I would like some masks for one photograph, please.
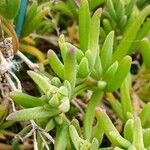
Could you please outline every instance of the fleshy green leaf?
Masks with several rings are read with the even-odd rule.
[[[124,122],[125,120],[122,109],[121,103],[116,99],[115,98],[112,93],[107,93],[107,97],[109,98],[107,98],[113,110],[122,121]]]
[[[143,135],[142,129],[141,122],[139,117],[138,117],[134,119],[134,123],[133,134],[133,144],[136,148],[138,150],[144,150]]]
[[[113,47],[114,33],[112,30],[107,36],[101,50],[101,55],[100,53],[101,57],[101,61],[103,70],[105,73],[106,70],[109,66],[111,64],[112,58]]]
[[[93,55],[96,55],[98,50],[99,50],[99,35],[100,21],[101,11],[102,11],[101,9],[97,9],[94,13],[90,21],[89,32],[89,36],[88,34],[89,38],[88,45],[88,49],[90,49],[93,53]],[[95,59],[94,57],[93,59]]]
[[[94,70],[90,73],[92,73],[91,75],[91,77],[94,71],[94,75],[96,75],[95,78],[95,79],[100,80],[101,80],[102,70],[103,72],[101,61],[99,54],[98,52],[96,58],[96,59],[94,67]]]
[[[120,147],[122,147],[126,149],[131,145],[131,143],[121,136],[117,136],[119,135],[115,132],[113,131],[112,130],[109,134],[112,140],[114,140],[117,144],[116,145]]]
[[[49,80],[45,77],[41,75],[40,74],[33,71],[28,71],[29,76],[34,80],[34,81],[44,93],[47,94],[47,92],[51,89],[53,88],[51,87],[55,87],[51,85]]]
[[[114,56],[113,60],[117,60],[119,61],[126,55],[129,50],[130,47],[132,43],[136,37],[136,35],[140,27],[143,23],[145,19],[150,13],[150,5],[147,6],[142,10],[137,18],[128,29],[127,33],[126,31],[125,34],[124,33],[123,38],[117,48],[114,54]]]
[[[77,150],[79,150],[80,144],[82,141],[83,140],[79,137],[78,133],[73,125],[70,125],[69,130],[70,136],[73,143],[76,149]]]
[[[93,130],[92,137],[97,139],[100,146],[100,144],[101,144],[104,137],[104,132],[101,126],[101,124],[98,120],[96,124],[93,128]]]
[[[126,15],[129,16],[132,12],[134,6],[137,0],[133,0],[129,1],[126,7]]]
[[[49,111],[48,109],[41,107],[33,107],[35,108],[30,108],[17,111],[10,114],[7,118],[7,120],[22,121],[32,120],[36,119],[45,118],[51,117],[59,114],[61,112],[57,109],[51,108]]]
[[[103,19],[103,23],[104,29],[107,34],[111,32],[109,31],[112,31],[112,27],[110,21],[107,19]],[[101,33],[101,32],[100,31],[100,33]]]
[[[125,4],[124,0],[119,0],[117,1],[116,14],[116,18],[119,22],[124,16],[125,13],[124,2]]]
[[[142,55],[143,57],[144,63],[147,69],[150,69],[150,59],[149,61],[150,55],[150,43],[148,39],[146,38],[144,38],[140,43]]]
[[[67,45],[65,41],[64,35],[62,33],[59,37],[59,40],[58,40],[61,54],[63,61],[64,63],[66,55],[68,49]]]
[[[73,18],[73,11],[68,7],[70,6],[66,5],[66,2],[60,1],[59,2],[59,3],[53,6],[52,9],[54,11],[58,11],[56,12],[60,11],[61,13],[66,15],[72,18]]]
[[[130,146],[130,142],[126,141],[128,140],[123,139],[123,138],[119,133],[115,127],[106,113],[105,110],[104,110],[100,108],[96,108],[96,116],[97,120],[101,123],[101,126],[104,132],[109,139],[112,143],[113,144],[117,146],[121,146],[125,148],[128,148]]]
[[[55,52],[53,50],[49,50],[48,53],[48,57],[49,63],[54,72],[62,79],[64,78],[64,66],[57,56]]]
[[[88,35],[89,31],[90,18],[90,14],[88,0],[81,0],[79,11],[79,34],[80,48],[84,51],[86,51],[88,47],[88,36],[86,36],[85,35],[86,32],[86,35]]]
[[[96,138],[93,138],[90,148],[90,150],[98,150],[99,146],[98,141]]]
[[[125,122],[124,131],[124,136],[128,141],[132,142],[133,140],[133,133],[134,123],[133,119],[128,119],[126,123]]]
[[[38,97],[31,96],[27,94],[20,92],[11,92],[10,95],[11,98],[18,104],[26,108],[35,107],[39,106],[43,106],[45,103],[45,102],[37,98]]]
[[[73,119],[71,122],[71,126],[72,124],[76,129],[80,137],[81,135],[81,130],[79,122],[77,119]]]
[[[150,146],[150,139],[149,141],[150,137],[150,128],[146,129],[143,133],[143,137],[144,145],[146,148]]]
[[[0,3],[0,14],[4,17],[8,19],[14,19],[16,16],[19,10],[20,6],[20,0],[1,0]]]
[[[106,81],[107,84],[109,84],[112,80],[113,79],[118,67],[118,62],[116,61],[111,65],[110,66],[106,71],[103,76],[103,80]]]
[[[149,117],[150,113],[150,102],[146,104],[140,113],[139,116],[141,120],[142,125],[143,127],[146,123]]]
[[[115,74],[113,78],[109,84],[107,84],[106,90],[109,91],[113,91],[119,88],[126,77],[130,69],[131,63],[131,57],[129,56],[125,56],[119,64],[119,65]]]
[[[103,93],[104,92],[97,90],[99,91],[94,91],[94,93],[93,93],[91,98],[86,109],[86,112],[84,118],[84,136],[86,139],[90,139],[92,135],[92,127],[95,114],[94,109],[95,111],[95,109],[100,103],[102,99]]]
[[[128,79],[129,81],[129,75],[128,75],[122,84],[120,89],[121,97],[121,102],[123,113],[125,118],[128,119],[128,117],[127,113],[129,113],[133,114],[133,110],[131,102],[130,93],[130,87]]]
[[[28,9],[26,15],[24,25],[25,26],[31,21],[36,14],[37,12],[38,4],[35,0]]]
[[[73,45],[67,42],[66,43],[67,49],[74,49],[75,50],[77,62],[80,62],[83,57],[84,57],[84,53],[79,49]]]
[[[79,65],[78,70],[78,77],[80,78],[84,78],[88,76],[90,72],[89,67],[88,61],[86,57],[83,57]]]
[[[77,65],[76,60],[76,54],[75,49],[68,49],[68,51],[67,51],[64,63],[64,79],[69,81],[73,89],[74,85],[75,87],[76,78],[76,74],[77,70],[76,65]]]
[[[49,132],[50,131],[55,127],[55,123],[53,119],[50,119],[47,123],[45,129],[45,131]]]
[[[65,121],[62,125],[58,126],[57,125],[57,129],[55,141],[56,141],[55,144],[54,149],[57,150],[61,150],[59,149],[64,150],[66,150],[67,145],[69,138],[69,127],[67,123]]]
[[[112,0],[107,0],[106,7],[107,5],[108,11],[109,13],[114,20],[116,20],[116,14],[113,2]]]
[[[130,53],[138,49],[140,44],[144,42],[143,41],[147,40],[147,39],[143,37],[148,36],[150,30],[149,25],[150,27],[150,20],[148,17],[147,19],[143,24],[139,30],[137,34],[136,39],[134,39],[138,42],[133,43],[130,48],[129,50],[129,54]]]
[[[36,12],[35,16],[31,19],[29,23],[26,23],[26,27],[24,24],[23,29],[23,33],[22,34],[24,37],[28,35],[35,30],[38,30],[36,29],[40,26],[39,25],[42,21],[45,15],[45,11],[47,10],[40,10]]]
[[[58,110],[61,110],[63,112],[68,112],[70,108],[70,103],[68,97],[64,97],[61,101],[61,103],[58,108],[60,109]]]

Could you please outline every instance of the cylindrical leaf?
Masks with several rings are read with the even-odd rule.
[[[26,108],[35,107],[39,106],[43,106],[45,103],[45,102],[37,98],[38,97],[31,96],[27,94],[19,92],[11,92],[10,95],[11,98],[18,104]]]
[[[149,141],[150,137],[150,128],[147,129],[146,128],[144,132],[143,130],[143,137],[144,145],[146,148],[150,146],[150,139]]]
[[[84,51],[86,51],[88,47],[88,36],[87,36],[89,32],[90,17],[90,13],[89,8],[88,0],[81,0],[79,11],[79,32],[80,48]],[[86,32],[86,37],[85,35]]]
[[[80,144],[82,141],[83,140],[79,137],[78,133],[73,125],[70,125],[69,130],[70,136],[73,143],[76,149],[77,150],[79,150]]]
[[[92,127],[95,114],[95,109],[100,103],[102,99],[103,93],[103,92],[98,90],[94,92],[90,100],[86,109],[86,112],[84,118],[84,136],[86,139],[90,139],[92,135]]]
[[[118,89],[121,85],[128,73],[130,69],[131,63],[131,57],[129,56],[125,56],[119,64],[119,65],[115,74],[112,80],[108,85],[107,83],[107,87],[106,90],[111,91]]]
[[[104,74],[103,76],[103,80],[106,81],[107,84],[109,84],[112,80],[117,70],[118,66],[118,61],[116,61],[111,65],[110,66]]]
[[[124,136],[128,141],[132,142],[133,140],[133,133],[134,123],[133,119],[131,119],[127,120],[127,122],[125,123],[124,130]]]
[[[114,7],[113,1],[111,0],[107,0],[107,4],[106,5],[108,9],[109,14],[111,15],[112,19],[116,20],[116,13]]]
[[[48,53],[48,57],[49,63],[54,72],[62,79],[64,78],[64,66],[57,56],[55,52],[53,50],[49,50]]]
[[[66,150],[67,145],[69,138],[69,127],[67,123],[65,121],[61,126],[57,126],[57,129],[55,141],[56,141],[55,144],[54,149],[57,150]]]
[[[143,135],[142,129],[141,122],[139,117],[138,117],[134,119],[134,123],[133,136],[133,144],[136,148],[138,150],[144,150]]]
[[[5,1],[7,0],[1,0],[0,3],[0,14],[4,17],[8,19],[14,19],[16,16],[19,10],[20,6],[20,0],[11,0]]]
[[[143,127],[146,123],[150,115],[150,102],[146,104],[139,115],[139,116],[141,120],[142,125]]]
[[[113,47],[114,33],[112,30],[107,36],[101,50],[101,61],[103,70],[105,73],[106,70],[109,66],[111,64],[112,58]]]
[[[101,123],[101,126],[104,132],[109,139],[112,143],[113,144],[117,146],[121,146],[125,148],[128,148],[130,146],[130,142],[126,141],[128,140],[123,139],[121,135],[119,133],[115,127],[106,113],[103,109],[99,108],[97,108],[96,111],[96,116],[97,120]]]
[[[140,43],[142,55],[143,57],[144,63],[147,69],[150,69],[150,60],[149,62],[150,54],[150,41],[146,38],[144,38]]]
[[[112,31],[112,27],[110,21],[107,19],[103,19],[103,23],[104,29],[107,34],[111,32]],[[100,31],[100,33],[101,33],[101,32]]]
[[[40,74],[33,71],[28,71],[28,73],[30,76],[39,87],[45,94],[49,94],[47,92],[55,86],[53,86],[51,85],[49,80],[45,77],[41,75]]]
[[[113,110],[120,119],[121,119],[124,123],[125,119],[123,115],[122,107],[120,102],[116,99],[115,98],[112,93],[107,93],[107,97],[109,98],[107,98]]]
[[[76,77],[76,70],[77,72],[76,64],[77,66],[76,59],[76,54],[75,49],[68,49],[68,51],[67,51],[64,63],[64,79],[69,81],[73,89],[74,85],[75,87]]]
[[[83,57],[79,65],[78,70],[78,74],[77,74],[79,78],[84,78],[88,76],[90,72],[89,67],[88,61],[86,57]]]
[[[57,109],[50,108],[52,109],[48,110],[42,107],[33,107],[35,108],[31,108],[25,109],[11,113],[7,118],[7,120],[22,121],[32,120],[36,119],[45,118],[51,117],[59,114],[61,112]]]
[[[129,113],[133,114],[133,110],[131,102],[130,91],[130,87],[128,79],[129,79],[129,78],[128,75],[122,84],[120,89],[121,97],[121,102],[123,113],[125,118],[128,119],[128,117],[127,113]]]
[[[116,132],[112,131],[109,133],[112,140],[113,139],[117,144],[117,146],[122,147],[126,149],[130,147],[131,143],[127,140],[122,137],[123,136],[118,136],[118,134]]]
[[[134,40],[136,37],[136,35],[140,27],[144,21],[146,17],[150,14],[150,5],[147,6],[142,10],[137,18],[128,29],[127,33],[126,31],[125,33],[122,40],[121,41],[116,50],[114,54],[114,56],[113,60],[117,60],[120,61],[127,53],[132,43],[131,41],[135,41]]]
[[[90,21],[89,34],[88,49],[90,49],[93,53],[93,55],[97,54],[97,52],[99,49],[99,33],[100,23],[100,19],[101,11],[102,11],[101,9],[97,9],[94,13]]]

